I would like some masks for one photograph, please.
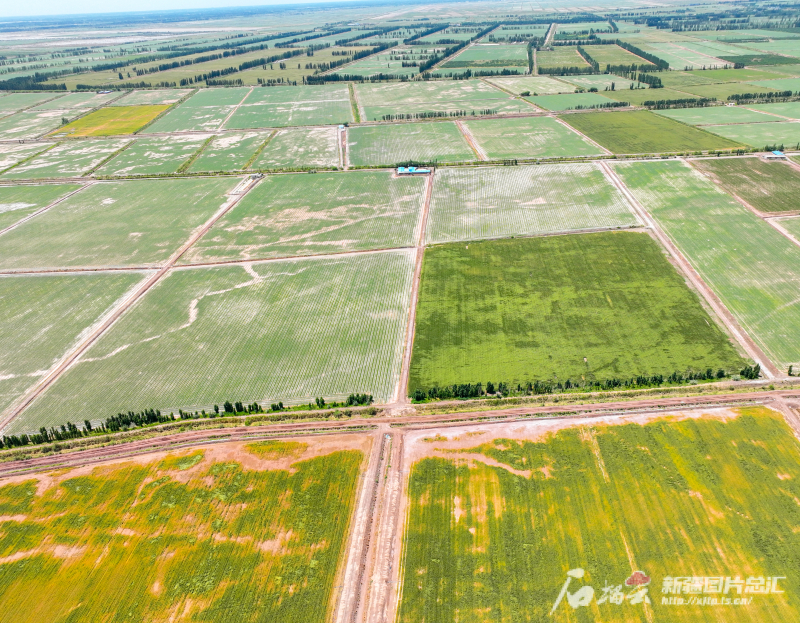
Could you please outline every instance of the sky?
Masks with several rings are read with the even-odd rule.
[[[125,0],[39,0],[30,3],[11,0],[0,0],[0,17],[16,17],[71,14],[106,13],[133,11],[157,11],[181,9],[201,9],[219,7],[258,6],[278,4],[308,4],[312,2],[323,2],[327,0],[137,0],[133,2]]]

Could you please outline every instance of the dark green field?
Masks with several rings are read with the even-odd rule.
[[[742,146],[733,141],[646,111],[634,111],[636,112],[580,113],[565,115],[562,119],[600,144],[615,153],[627,154],[676,152],[702,150],[731,149]]]
[[[512,384],[551,380],[577,382],[631,377],[640,374],[669,374],[675,371],[716,369],[738,370],[743,362],[723,332],[719,329],[649,235],[635,232],[601,233],[440,245],[425,250],[408,392],[456,383],[505,382]]]
[[[727,191],[735,194],[758,210],[769,213],[796,212],[800,209],[800,172],[783,162],[766,162],[758,158],[726,158],[724,159],[700,159],[692,161],[692,165],[712,178]]]

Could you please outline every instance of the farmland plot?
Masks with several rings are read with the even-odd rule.
[[[800,281],[800,249],[755,215],[683,163],[672,161],[623,164],[617,166],[617,171],[635,196],[653,216],[748,333],[778,367],[800,363],[800,303],[797,297],[797,285]]]
[[[91,139],[85,141],[61,143],[54,148],[26,162],[18,165],[1,176],[6,179],[31,179],[80,177],[90,171],[104,160],[130,143],[130,139],[105,140],[101,139]]]
[[[415,254],[406,250],[320,259],[308,258],[250,264],[176,270],[155,286],[107,333],[75,365],[13,423],[13,430],[27,430],[76,418],[76,413],[99,419],[123,411],[152,407],[168,412],[180,409],[207,409],[226,400],[309,403],[317,396],[340,399],[356,391],[372,394],[378,403],[391,399],[399,379]]]
[[[441,47],[430,46],[424,48],[414,47],[392,48],[383,52],[375,54],[339,68],[332,73],[337,74],[363,76],[367,77],[382,73],[397,76],[413,76],[419,74],[419,67],[410,65],[413,60],[420,64],[433,56],[435,52],[442,51]]]
[[[60,111],[43,111],[39,112],[29,111],[24,111],[0,119],[0,139],[4,140],[31,139],[36,138],[54,129],[58,128],[61,124],[63,115]]]
[[[520,103],[506,94],[479,80],[459,80],[457,81],[432,81],[397,83],[367,83],[355,85],[356,92],[365,114],[365,120],[381,120],[384,115],[413,114],[432,112],[442,112],[495,110],[499,113],[519,111]]]
[[[550,51],[545,50],[536,52],[536,61],[537,67],[542,68],[573,67],[589,67],[589,65],[581,55],[577,51],[575,47],[569,46],[559,46]]]
[[[191,172],[209,172],[242,170],[259,148],[270,136],[270,132],[244,132],[239,134],[229,133],[217,136],[208,144],[187,170]]]
[[[699,97],[706,98],[716,98],[719,100],[727,100],[729,96],[736,94],[759,93],[764,93],[777,92],[772,89],[756,86],[746,83],[724,83],[722,84],[716,84],[682,87],[681,90]]]
[[[603,154],[601,150],[586,139],[550,117],[530,117],[507,119],[466,121],[465,124],[486,154],[491,159],[514,158],[542,158],[595,155]]]
[[[741,144],[680,123],[648,111],[634,111],[632,112],[613,112],[573,114],[564,117],[565,121],[614,153],[658,153],[689,150],[731,149]]]
[[[320,87],[307,86],[303,87],[269,88],[254,89],[225,125],[229,129],[244,129],[292,126],[344,124],[353,121],[348,86],[337,85]]]
[[[109,104],[109,106],[135,106],[158,105],[169,105],[174,104],[193,91],[190,89],[168,89],[164,90],[144,90],[132,91],[122,98]]]
[[[57,199],[79,188],[80,184],[59,184],[51,185],[0,186],[0,231],[43,207],[47,206]]]
[[[77,267],[82,266],[156,266],[167,260],[198,226],[203,224],[225,201],[224,193],[234,187],[239,180],[230,178],[143,180],[95,184],[0,237],[0,269]]]
[[[43,103],[34,107],[32,110],[37,111],[53,110],[64,111],[83,111],[100,107],[112,100],[119,98],[122,95],[118,92],[114,92],[102,94],[93,92],[84,92],[80,93],[69,93],[61,97]]]
[[[36,384],[53,365],[61,358],[83,333],[111,308],[118,299],[145,277],[141,272],[117,272],[102,274],[76,274],[9,276],[0,276],[0,414],[29,388]]]
[[[27,108],[31,107],[57,97],[61,97],[64,95],[51,93],[10,93],[0,97],[0,115],[9,114]]]
[[[70,123],[61,127],[52,133],[53,136],[59,138],[68,136],[73,137],[102,136],[132,134],[150,122],[167,109],[168,105],[151,105],[149,106],[123,106],[101,108]]]
[[[0,171],[3,171],[21,161],[43,151],[52,145],[52,143],[20,144],[10,144],[0,144]]]
[[[777,122],[751,123],[711,126],[705,126],[706,130],[731,140],[760,149],[769,146],[785,144],[788,149],[800,143],[800,123],[775,121]]]
[[[349,162],[354,166],[372,166],[391,165],[408,161],[439,162],[467,162],[477,159],[474,153],[455,124],[450,122],[437,122],[433,123],[409,123],[351,127],[348,131]]]
[[[758,158],[727,158],[725,159],[698,159],[692,161],[692,165],[716,181],[723,189],[738,196],[758,210],[767,213],[796,212],[800,211],[800,172],[783,162],[766,162]]]
[[[617,103],[612,99],[610,99],[598,93],[590,93],[571,93],[556,95],[546,95],[526,97],[527,100],[546,110],[557,111],[591,108],[600,108],[606,105]]]
[[[711,107],[687,108],[680,109],[658,110],[657,114],[691,125],[730,124],[776,122],[776,117],[737,106],[715,106]]]
[[[626,232],[597,233],[463,243],[432,246],[425,251],[410,372],[409,392],[466,383],[505,382],[514,387],[537,381],[582,383],[616,378],[622,380],[637,376],[722,368],[737,374],[743,362],[722,330],[710,319],[697,298],[670,264],[657,243],[646,233]]]
[[[210,131],[217,130],[234,109],[245,97],[251,89],[244,88],[204,89],[199,91],[145,129],[144,133],[151,133],[185,131]]]
[[[250,167],[251,170],[293,169],[310,168],[337,168],[339,164],[339,152],[338,142],[339,132],[337,128],[324,127],[320,128],[294,128],[282,129],[272,138]]]
[[[449,429],[433,440],[429,431],[406,435],[407,454],[414,458],[407,488],[409,509],[401,579],[402,593],[398,619],[401,623],[492,620],[501,616],[510,621],[577,621],[687,623],[743,623],[797,619],[800,607],[796,593],[800,579],[792,562],[798,546],[795,483],[800,476],[800,458],[797,441],[779,413],[760,407],[712,410],[703,415],[680,413],[642,423],[599,423],[586,419],[554,426],[530,422],[500,427],[486,425]],[[673,577],[690,582],[690,575],[738,578],[782,576],[777,593],[749,594],[749,605],[718,608],[691,602],[680,583],[676,593],[661,593]],[[558,596],[570,569],[582,568],[583,578],[570,580],[569,595],[582,588],[588,599],[575,609]],[[624,583],[638,569],[647,577],[648,606],[632,598],[642,587]],[[697,598],[738,598],[737,588],[714,594],[701,583]],[[682,605],[666,605],[661,599],[677,596],[688,600]],[[615,588],[621,600],[608,600]]]
[[[187,252],[181,261],[196,262],[227,260],[245,260],[384,248],[413,246],[419,237],[420,220],[425,183],[425,178],[396,178],[388,172],[359,171],[344,173],[321,173],[311,176],[300,174],[267,177],[236,206],[218,221],[210,231]]]
[[[605,96],[618,101],[624,101],[632,105],[643,105],[643,102],[672,99],[684,99],[688,96],[681,91],[665,88],[656,89],[643,88],[602,91]]]
[[[136,139],[128,148],[95,171],[97,176],[121,176],[148,175],[174,173],[198,150],[209,137],[209,135],[179,135],[167,137]]]
[[[435,180],[426,236],[429,244],[456,241],[540,234],[596,228],[631,227],[639,225],[639,221],[628,208],[623,196],[605,177],[597,164],[582,163],[511,167],[454,168],[437,171]]]
[[[641,67],[642,66],[653,68],[653,64],[649,61],[616,45],[586,45],[582,47],[590,56],[594,60],[599,64],[601,70],[605,70],[607,65],[630,65],[635,64]]]
[[[800,102],[784,102],[786,103],[768,104],[763,104],[749,105],[748,108],[762,112],[785,117],[794,120],[800,120]],[[779,119],[773,118],[773,122]]]
[[[464,49],[461,53],[442,64],[438,69],[461,69],[470,68],[474,70],[486,69],[491,70],[499,70],[506,68],[524,74],[528,72],[529,66],[527,47],[524,43],[514,44],[479,43]]]
[[[112,462],[84,469],[41,474],[0,483],[0,506],[4,513],[4,562],[0,567],[0,605],[15,623],[65,620],[85,622],[107,620],[165,621],[179,612],[183,620],[230,622],[256,619],[292,623],[322,623],[330,619],[336,577],[344,551],[362,465],[369,448],[369,439],[339,436],[301,441],[267,441],[249,444],[229,443],[169,454],[150,454],[128,462]],[[31,590],[48,597],[34,599]]]
[[[569,84],[544,76],[497,77],[497,76],[485,78],[488,82],[517,95],[527,91],[532,94],[539,94],[543,95],[563,93],[569,93],[574,91],[574,87]]]
[[[564,76],[559,79],[585,89],[596,88],[600,91],[611,90],[613,85],[614,89],[620,91],[631,90],[629,85],[637,83],[625,78],[609,74],[591,75],[580,75]]]

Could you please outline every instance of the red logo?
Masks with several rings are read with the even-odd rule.
[[[630,577],[625,580],[625,586],[642,586],[646,585],[650,583],[650,577],[646,575],[641,571],[635,571]]]

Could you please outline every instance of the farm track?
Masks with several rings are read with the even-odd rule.
[[[78,360],[80,356],[120,318],[127,310],[168,273],[182,255],[204,235],[215,223],[238,203],[258,182],[249,184],[240,194],[231,197],[204,225],[197,229],[179,249],[175,251],[163,267],[143,282],[92,330],[73,350],[65,355],[34,387],[24,394],[22,398],[7,411],[0,423],[0,431],[4,428],[26,408],[44,391]]]
[[[681,270],[723,323],[729,332],[753,360],[760,364],[766,378],[774,378],[783,376],[744,330],[740,326],[738,322],[727,308],[705,282],[700,275],[672,241],[657,225],[655,221],[643,206],[637,200],[614,170],[605,162],[600,162],[600,166],[606,174],[609,180],[621,191],[644,224],[651,230],[662,245],[670,254]]]
[[[229,114],[219,125],[217,129],[222,129],[232,116],[237,112],[239,108],[249,96],[253,91],[254,87],[251,87],[249,91],[245,94],[241,101],[237,104]]]
[[[483,161],[488,160],[488,156],[478,143],[467,126],[460,120],[455,122],[456,125],[464,138],[474,153],[478,160]]]

